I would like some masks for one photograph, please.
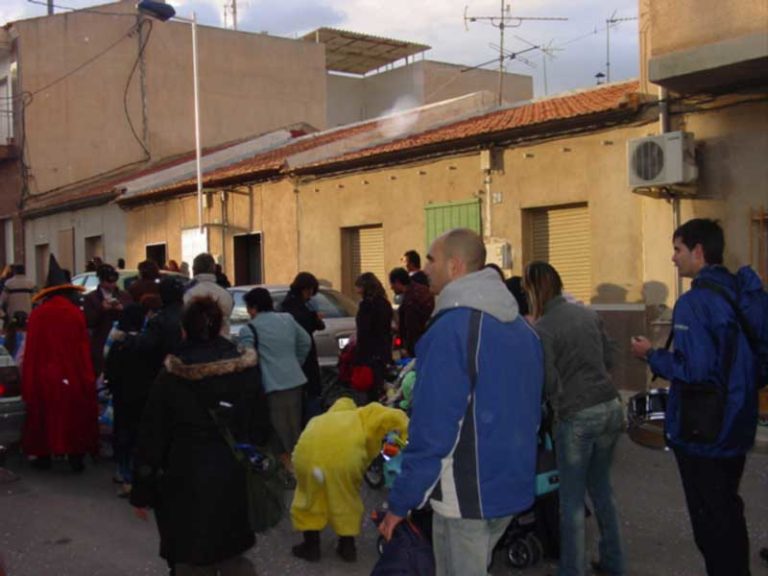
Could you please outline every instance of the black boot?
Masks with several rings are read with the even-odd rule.
[[[346,562],[356,562],[357,558],[355,539],[351,536],[340,536],[338,542],[337,548],[336,550],[338,555]]]
[[[303,531],[304,542],[292,547],[292,555],[310,562],[318,562],[320,559],[320,531]]]
[[[41,470],[47,470],[51,469],[52,465],[52,461],[50,456],[39,456],[30,462],[31,466],[36,469]]]
[[[84,462],[84,454],[70,454],[68,457],[69,464],[71,469],[74,473],[78,474],[83,472],[85,467]]]

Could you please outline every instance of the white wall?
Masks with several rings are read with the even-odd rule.
[[[104,262],[115,264],[118,258],[125,257],[126,241],[124,212],[115,203],[84,209],[77,211],[65,212],[25,221],[25,253],[27,274],[41,286],[46,279],[36,279],[35,246],[48,243],[51,253],[58,257],[58,231],[74,227],[75,261],[73,275],[83,272],[86,264],[85,257],[85,238],[93,236],[102,236],[104,249]]]

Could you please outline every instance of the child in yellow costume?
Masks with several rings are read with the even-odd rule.
[[[337,552],[345,561],[352,562],[356,560],[355,536],[360,532],[364,508],[360,493],[364,473],[380,450],[382,441],[387,432],[395,430],[405,439],[409,419],[403,411],[374,403],[358,408],[351,398],[339,398],[327,412],[310,420],[299,439],[292,456],[297,485],[290,511],[293,528],[303,532],[304,542],[293,547],[291,553],[312,563],[320,560],[319,532],[329,523],[339,537]]]

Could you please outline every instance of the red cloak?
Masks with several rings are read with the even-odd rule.
[[[22,370],[22,396],[26,404],[26,416],[22,446],[27,455],[40,456],[66,454],[96,453],[98,444],[98,410],[95,379],[89,348],[89,341],[84,312],[64,296],[55,295],[33,310],[29,318]]]

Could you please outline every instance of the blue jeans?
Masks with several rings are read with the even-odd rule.
[[[623,427],[623,413],[620,401],[616,399],[583,410],[565,420],[559,422],[556,431],[556,450],[560,479],[560,530],[561,544],[559,576],[582,576],[585,572],[585,526],[584,503],[585,493],[588,492],[594,507],[600,533],[599,562],[602,570],[612,575],[624,575],[625,569],[619,525],[610,479],[610,472],[615,446]]]
[[[488,572],[487,568],[490,564],[495,545],[503,535],[513,516],[482,520],[478,519],[468,519],[446,518],[435,512],[432,521],[432,533],[436,572],[436,576],[486,576]]]

